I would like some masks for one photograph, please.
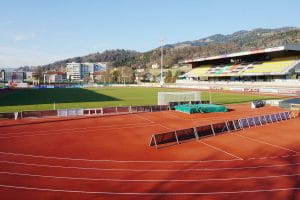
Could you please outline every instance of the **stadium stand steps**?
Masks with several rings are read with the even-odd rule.
[[[236,64],[222,65],[204,65],[193,69],[189,72],[183,76],[190,77],[197,77],[206,76],[210,77],[227,76],[237,76],[235,75],[245,76],[269,74],[283,74],[293,69],[296,65],[300,64],[300,61],[298,57],[289,57],[285,58],[276,58],[270,61],[259,62],[245,63]]]

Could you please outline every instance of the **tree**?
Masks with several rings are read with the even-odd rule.
[[[40,81],[44,81],[44,71],[43,67],[39,66],[35,68],[34,72],[36,79]]]
[[[133,70],[131,77],[131,82],[134,83],[135,83],[136,79],[136,75],[134,71]]]
[[[164,80],[165,83],[171,83],[172,81],[172,72],[169,70],[168,70]]]
[[[112,81],[116,83],[116,81],[117,83],[120,77],[120,72],[118,70],[114,70],[112,74]]]
[[[176,82],[176,81],[181,74],[181,72],[182,71],[178,70],[175,72],[175,76],[174,74],[172,82]]]

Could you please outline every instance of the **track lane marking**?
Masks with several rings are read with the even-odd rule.
[[[90,127],[86,128],[77,128],[59,129],[54,130],[38,131],[27,131],[11,133],[2,133],[1,132],[0,137],[13,136],[24,135],[24,133],[39,133],[41,134],[46,133],[53,132],[55,133],[59,131],[59,132],[68,131],[84,131],[89,130],[87,131],[100,130],[104,130],[113,128],[114,129],[121,129],[124,127],[139,126],[144,127],[142,126],[146,125],[150,123],[131,123],[133,124],[128,124],[120,125],[120,127],[115,127],[111,125],[105,126]],[[155,123],[151,123],[149,124],[153,124]]]
[[[297,154],[300,152],[295,151],[285,147],[274,144],[260,140],[250,137],[234,133],[230,133],[233,135],[244,138],[255,141],[259,143],[261,143],[269,145],[277,148],[282,149],[293,152]]]
[[[192,195],[210,195],[231,194],[252,193],[271,192],[284,191],[299,190],[300,190],[300,187],[280,188],[267,189],[255,190],[245,190],[231,191],[211,192],[181,192],[183,193],[176,192],[178,193],[170,192],[140,192],[118,192],[98,191],[93,191],[73,190],[54,189],[48,188],[42,188],[32,187],[20,186],[10,185],[0,184],[0,187],[17,189],[30,190],[40,191],[53,192],[75,193],[87,194],[112,195],[138,195],[159,196],[171,196]]]
[[[92,129],[85,132],[81,130],[71,131],[73,132],[68,132],[50,133],[32,134],[21,135],[5,136],[0,136],[0,139],[19,138],[27,137],[42,136],[61,135],[68,134],[85,134],[91,132],[98,132],[98,130],[94,130]],[[139,128],[149,127],[151,126],[155,126],[158,124],[147,124],[143,126],[137,125],[139,126],[128,126],[118,128],[114,128],[100,129],[103,131],[117,130],[122,129]]]
[[[118,160],[98,159],[94,159],[74,158],[66,157],[46,156],[36,155],[30,154],[26,154],[16,153],[6,152],[0,151],[0,155],[1,154],[16,156],[20,156],[38,158],[50,159],[61,160],[78,161],[97,162],[107,162],[126,163],[198,163],[217,162],[225,162],[238,161],[236,160]]]
[[[251,166],[239,167],[230,167],[210,168],[200,168],[180,169],[142,169],[122,168],[107,168],[87,167],[67,166],[58,165],[38,164],[22,162],[18,162],[2,160],[0,163],[4,163],[18,165],[40,167],[56,168],[67,169],[85,170],[106,171],[116,171],[137,172],[179,172],[200,171],[212,171],[233,170],[241,170],[267,168],[283,167],[296,166],[300,165],[300,161],[299,163],[284,164],[266,165]]]
[[[224,150],[214,146],[206,143],[200,140],[197,140],[198,142],[210,147],[211,148],[217,150],[233,157],[239,160],[244,160],[244,159],[240,157],[228,152]]]
[[[93,178],[77,177],[59,176],[43,175],[37,174],[21,173],[4,171],[0,171],[0,175],[3,174],[19,176],[25,176],[43,178],[61,179],[70,180],[76,180],[93,181],[97,181],[118,182],[202,182],[223,181],[243,180],[262,179],[278,178],[285,177],[295,177],[300,176],[300,174],[284,174],[278,175],[260,176],[240,177],[220,178],[216,178],[196,179],[119,179],[99,178]]]
[[[135,114],[134,115],[146,120],[151,123],[155,124],[164,128],[168,130],[168,131],[172,131],[175,129],[172,129],[166,126],[152,120],[151,120],[144,116]]]

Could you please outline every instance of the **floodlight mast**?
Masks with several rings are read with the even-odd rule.
[[[162,88],[164,83],[163,76],[163,49],[164,39],[165,38],[161,39],[161,65],[160,80],[160,85]]]

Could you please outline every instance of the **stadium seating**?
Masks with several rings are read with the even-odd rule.
[[[198,68],[195,68],[193,69],[187,73],[186,72],[186,76],[192,77],[205,76],[205,75],[207,72],[212,66],[210,65],[204,65]]]
[[[217,65],[211,66],[213,65],[204,65],[197,68],[192,69],[191,71],[185,74],[185,76],[190,77],[198,77],[205,76],[209,77],[230,76],[241,76],[245,75],[246,76],[257,75],[262,74],[260,75],[282,73],[289,69],[289,67],[293,65],[296,61],[299,61],[299,58],[295,57],[288,57],[284,58],[276,58],[271,61],[260,62],[246,63],[235,64]]]
[[[277,61],[270,61],[264,62],[260,64],[255,64],[250,68],[246,69],[244,72],[245,74],[258,73],[279,73],[283,71],[288,67],[296,61],[294,60],[279,60]]]

